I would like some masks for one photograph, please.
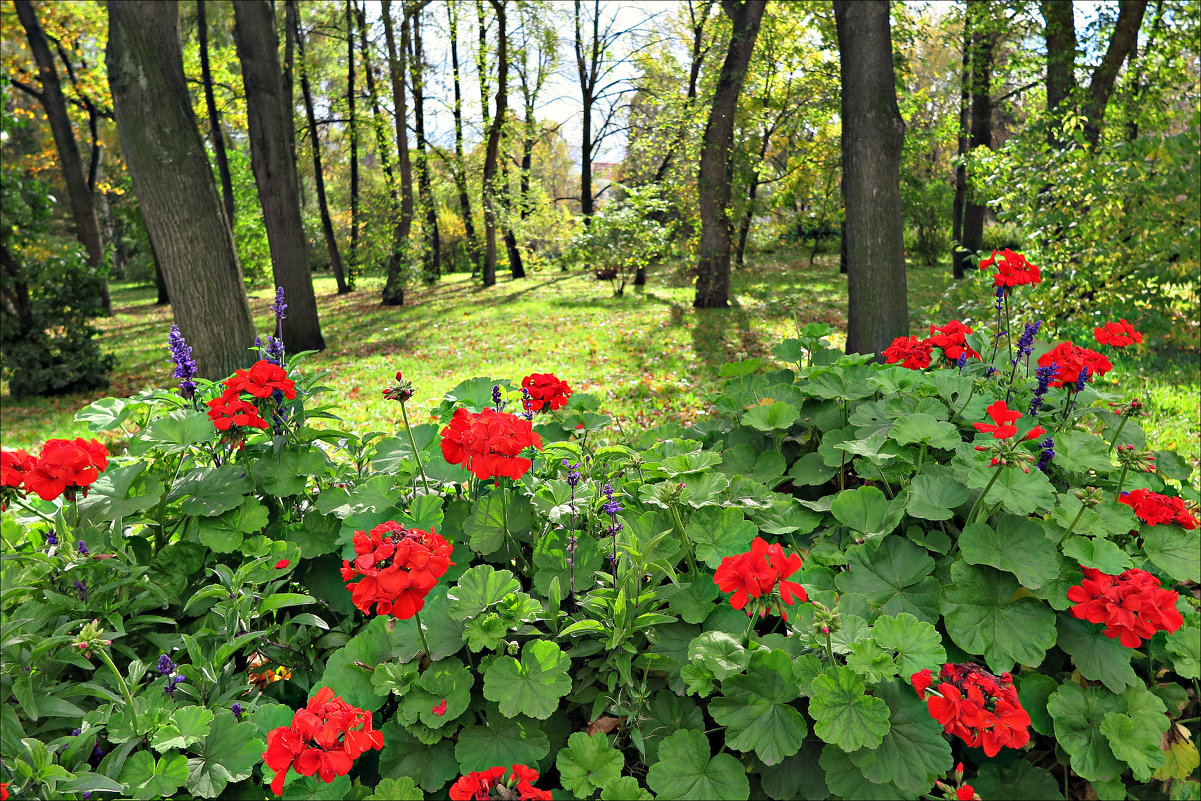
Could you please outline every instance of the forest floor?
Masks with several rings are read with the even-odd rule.
[[[707,414],[721,382],[717,372],[723,363],[740,357],[768,357],[772,347],[810,321],[845,329],[846,285],[834,256],[820,256],[811,268],[807,258],[781,251],[756,255],[732,275],[732,309],[694,310],[692,280],[678,263],[651,268],[647,287],[626,287],[624,296],[614,297],[610,282],[596,280],[590,272],[544,270],[517,281],[502,275],[496,287],[485,290],[463,273],[448,275],[435,285],[412,288],[409,306],[385,308],[379,304],[380,280],[365,277],[356,292],[338,297],[332,277],[319,273],[315,285],[327,350],[310,358],[309,367],[328,371],[326,401],[335,403],[348,431],[393,430],[399,426],[399,410],[379,395],[398,369],[416,385],[411,421],[421,420],[457,382],[479,376],[509,379],[515,384],[531,372],[554,372],[578,391],[595,393],[626,437],[670,419],[688,424]],[[153,286],[113,285],[114,316],[98,320],[103,348],[118,356],[109,390],[35,399],[1,398],[4,447],[31,447],[50,437],[93,436],[84,426],[73,421],[74,412],[102,396],[124,396],[174,383],[165,339],[172,320],[169,307],[156,307]],[[1117,360],[1104,388],[1150,399],[1151,417],[1143,421],[1154,447],[1174,449],[1196,466],[1201,448],[1201,391],[1195,354],[1161,350]],[[911,331],[924,336],[929,326],[956,316],[944,292],[948,284],[946,268],[910,266],[908,273]],[[249,293],[257,328],[265,336],[275,328],[268,306],[274,293],[266,287]],[[986,309],[991,296],[983,276],[972,276]]]

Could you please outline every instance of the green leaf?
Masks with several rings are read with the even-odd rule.
[[[281,450],[278,454],[268,453],[254,463],[254,476],[262,482],[266,492],[279,497],[287,497],[304,491],[306,484],[306,477],[320,475],[327,468],[329,461],[321,450],[316,448],[301,450],[293,448]]]
[[[474,503],[470,515],[463,525],[463,533],[470,538],[470,546],[477,554],[486,555],[499,550],[505,541],[506,527],[510,537],[526,540],[532,519],[532,508],[528,500],[505,489],[488,494]]]
[[[1041,524],[1028,518],[1001,513],[995,527],[982,523],[972,523],[963,529],[959,542],[963,558],[970,564],[991,566],[1015,575],[1024,587],[1036,589],[1059,575],[1056,548],[1045,535]]]
[[[788,476],[797,486],[811,486],[824,484],[832,478],[838,471],[837,466],[830,466],[825,462],[820,453],[808,453],[796,461],[789,470]]]
[[[1201,677],[1201,633],[1198,629],[1196,612],[1185,615],[1185,623],[1181,628],[1167,636],[1165,641],[1166,649],[1171,657],[1174,668],[1181,677],[1188,679],[1196,679]]]
[[[659,761],[652,766],[647,774],[647,783],[660,801],[673,801],[677,799],[691,799],[719,801],[746,801],[749,797],[750,788],[745,768],[732,756],[724,753],[711,758],[708,740],[700,730],[681,730],[667,737],[659,747]]]
[[[822,515],[800,506],[793,497],[776,494],[768,508],[751,510],[750,515],[753,522],[763,532],[779,536],[790,534],[803,535],[814,530],[822,522]]]
[[[818,761],[820,743],[811,739],[809,744],[794,755],[773,766],[765,766],[759,771],[762,787],[768,798],[783,801],[795,801],[802,799],[817,801],[823,801],[832,796],[826,784],[824,772]]]
[[[563,787],[578,798],[588,798],[595,791],[619,778],[625,763],[622,753],[613,747],[604,734],[589,735],[583,732],[575,732],[568,739],[567,747],[560,751],[555,760]]]
[[[907,680],[914,673],[927,668],[937,671],[946,660],[946,652],[942,645],[941,637],[934,626],[907,613],[894,616],[882,616],[876,619],[872,627],[872,638],[882,647],[896,652],[897,666],[900,677]]]
[[[1166,764],[1165,754],[1160,746],[1162,732],[1125,714],[1117,713],[1107,713],[1103,718],[1100,728],[1101,733],[1108,739],[1110,747],[1115,756],[1127,763],[1131,767],[1135,779],[1140,782],[1150,781],[1154,770]]]
[[[1056,435],[1054,441],[1054,465],[1065,471],[1088,474],[1092,470],[1104,475],[1112,470],[1112,463],[1109,456],[1108,442],[1097,435],[1081,431],[1069,431]]]
[[[443,789],[447,783],[461,774],[459,761],[455,752],[455,746],[450,740],[443,740],[431,746],[421,743],[401,725],[396,719],[387,722],[380,729],[384,737],[384,746],[379,756],[379,775],[383,778],[398,779],[409,778],[428,793],[435,793]],[[471,768],[464,764],[461,769],[463,773],[481,768]],[[498,761],[495,765],[512,764]],[[493,764],[481,766],[486,769]]]
[[[879,746],[850,753],[851,761],[862,770],[865,778],[877,783],[891,783],[917,797],[929,788],[953,766],[951,747],[943,735],[943,728],[930,715],[925,704],[919,699],[905,681],[893,680],[880,685],[876,696],[884,701],[889,710],[889,728]]]
[[[1081,536],[1072,536],[1062,543],[1061,548],[1063,554],[1083,566],[1099,570],[1110,575],[1118,575],[1133,566],[1130,556],[1122,548],[1103,538],[1092,538]]]
[[[1138,682],[1138,678],[1130,664],[1132,651],[1122,645],[1118,640],[1105,637],[1099,627],[1068,615],[1060,615],[1057,619],[1058,636],[1057,645],[1070,655],[1077,668],[1086,679],[1100,681],[1113,692],[1118,693]]]
[[[756,526],[745,519],[740,509],[708,507],[695,512],[689,520],[686,530],[686,536],[694,544],[696,557],[712,569],[716,569],[724,557],[736,555],[748,551],[757,531]]]
[[[813,680],[809,711],[815,722],[814,731],[825,742],[837,745],[848,752],[863,748],[877,748],[889,730],[889,709],[881,698],[866,695],[864,682],[850,669],[835,665]]]
[[[795,407],[785,402],[773,402],[753,407],[744,414],[741,420],[742,424],[766,433],[789,429],[800,417],[800,411]]]
[[[127,399],[109,397],[100,399],[86,406],[75,414],[74,421],[87,424],[89,430],[95,432],[111,430],[119,427],[137,409],[137,404],[132,403]]]
[[[831,797],[859,801],[912,801],[914,795],[903,791],[889,783],[880,784],[870,781],[852,761],[849,755],[835,745],[827,744],[823,747],[818,765],[824,772],[825,781]]]
[[[175,711],[172,715],[170,721],[157,729],[151,742],[152,748],[161,753],[171,748],[184,749],[207,736],[214,714],[206,708],[197,706],[185,706]]]
[[[853,365],[846,367],[835,367],[823,368],[810,372],[809,380],[802,383],[804,391],[811,396],[830,399],[858,400],[875,394],[875,389],[868,381],[873,375],[873,370],[863,365]]]
[[[306,777],[292,776],[285,786],[282,796],[283,801],[340,801],[348,797],[351,787],[349,776],[337,776],[331,783],[326,783],[317,776]]]
[[[471,702],[471,692],[474,682],[474,675],[459,659],[446,659],[431,664],[421,674],[415,686],[411,686],[401,699],[399,714],[406,725],[418,721],[430,728],[437,729],[454,721],[467,710]],[[433,709],[445,701],[446,706],[443,715],[436,714]]]
[[[569,659],[556,644],[541,640],[527,642],[522,651],[521,661],[507,656],[498,656],[485,672],[483,691],[485,698],[497,702],[503,715],[510,716],[520,713],[538,719],[547,719],[558,708],[558,699],[571,691],[571,679],[568,674]]]
[[[1113,753],[1100,727],[1106,714],[1124,712],[1122,698],[1101,687],[1083,687],[1074,683],[1066,683],[1048,698],[1047,709],[1053,720],[1055,736],[1060,745],[1069,755],[1072,768],[1080,776],[1091,781],[1107,781],[1117,777],[1126,767]]]
[[[1024,759],[1018,759],[1006,765],[1001,765],[994,761],[990,761],[981,767],[976,777],[971,780],[971,785],[982,797],[997,801],[1029,801],[1029,799],[1044,799],[1048,801],[1062,801],[1063,797],[1058,780],[1047,771],[1036,767]]]
[[[204,742],[189,749],[196,756],[188,760],[189,775],[187,785],[189,792],[205,798],[215,798],[224,791],[228,783],[241,781],[250,777],[255,767],[261,763],[266,741],[259,738],[259,730],[255,723],[248,721],[238,722],[229,710],[221,710],[215,715]],[[291,719],[292,710],[282,706],[282,711],[288,718],[280,723],[285,726]]]
[[[165,486],[156,476],[144,472],[149,465],[143,461],[127,465],[111,466],[91,485],[88,496],[77,500],[82,522],[91,522],[98,525],[110,522],[153,507],[159,503]],[[135,485],[141,485],[134,491]]]
[[[206,413],[193,410],[177,410],[164,417],[157,420],[130,441],[130,451],[132,455],[139,456],[151,449],[159,450],[164,453],[175,453],[183,451],[196,444],[211,442],[216,438],[217,432]]]
[[[1016,467],[984,467],[988,461],[983,461],[968,474],[967,487],[974,489],[984,489],[992,479],[994,471],[999,470],[1000,474],[990,488],[985,501],[990,504],[1000,503],[1006,510],[1019,517],[1026,516],[1036,511],[1044,511],[1051,508],[1055,501],[1053,487],[1041,470],[1033,469],[1028,473]]]
[[[1161,450],[1155,452],[1155,468],[1157,473],[1165,478],[1176,480],[1183,482],[1189,478],[1193,469],[1191,465],[1179,456],[1175,451]]]
[[[601,791],[600,797],[601,801],[654,801],[654,796],[648,791],[640,786],[636,778],[629,776],[622,776],[606,782]]]
[[[699,663],[709,670],[713,677],[719,680],[743,671],[750,663],[751,653],[744,648],[739,640],[724,631],[706,631],[694,638],[688,646],[688,659],[691,664]]]
[[[792,659],[783,651],[758,651],[752,657],[747,673],[730,676],[722,682],[722,695],[710,702],[709,711],[718,724],[726,727],[726,744],[742,752],[754,752],[765,765],[774,765],[799,751],[807,732],[807,726],[799,711],[789,704],[800,694],[793,676]]]
[[[1176,525],[1143,526],[1142,532],[1144,553],[1151,562],[1162,569],[1174,580],[1201,583],[1201,550],[1197,546],[1197,533],[1187,531]]]
[[[890,437],[900,444],[915,444],[949,450],[955,449],[963,440],[956,426],[948,422],[941,421],[931,415],[919,412],[904,416],[897,421],[890,432]]]
[[[914,477],[910,487],[906,510],[911,515],[918,518],[930,520],[947,520],[952,518],[957,507],[963,504],[970,498],[970,494],[961,483],[950,477],[921,474]]]
[[[364,801],[423,801],[425,796],[420,787],[409,777],[405,776],[397,779],[389,778],[381,779],[375,788],[373,793],[365,797]]]
[[[129,788],[131,797],[142,801],[150,799],[169,797],[188,780],[188,762],[184,756],[177,753],[165,754],[157,762],[149,751],[137,751],[128,758],[122,767],[118,780]]]
[[[656,465],[656,470],[669,478],[675,478],[707,472],[711,468],[720,464],[722,459],[721,455],[713,451],[697,450],[668,456]]]
[[[571,577],[574,572],[575,580],[581,585],[591,577],[594,571],[601,567],[602,557],[597,540],[589,535],[581,533],[577,537],[577,547],[574,559],[574,571],[567,565],[566,556],[567,531],[559,529],[539,538],[535,543],[533,560],[535,571],[533,578],[535,587],[544,597],[548,593],[551,583],[558,577],[560,587],[566,589],[572,587]]]
[[[1138,527],[1139,523],[1130,506],[1118,503],[1108,498],[1096,507],[1084,509],[1081,514],[1081,501],[1072,493],[1061,493],[1057,498],[1057,504],[1050,517],[1062,530],[1068,530],[1079,514],[1079,519],[1074,530],[1078,532],[1085,532],[1096,537],[1107,537],[1124,535]]]
[[[255,498],[251,497],[245,499],[237,508],[215,517],[207,517],[198,519],[198,536],[201,544],[210,550],[219,553],[231,553],[240,548],[245,534],[251,534],[262,530],[269,521],[268,509]]]
[[[983,654],[991,670],[996,673],[1012,670],[1016,663],[1031,665],[1041,664],[1046,652],[1056,642],[1055,613],[1044,604],[1033,597],[1014,597],[1019,585],[1016,578],[988,567],[972,566],[963,561],[956,561],[951,568],[951,582],[942,595],[941,605],[948,633],[954,642],[970,654]]]
[[[931,576],[935,563],[926,550],[900,537],[885,537],[874,550],[870,545],[852,551],[848,556],[848,571],[838,575],[835,582],[841,593],[861,593],[884,614],[893,615],[907,612],[922,620],[932,623],[938,620],[940,589],[939,582]]]
[[[167,497],[169,502],[182,499],[181,508],[184,514],[195,516],[216,516],[240,506],[247,495],[254,490],[254,482],[243,470],[232,464],[219,467],[190,469],[174,486]]]
[[[479,565],[465,572],[459,579],[456,587],[448,591],[451,601],[450,614],[453,619],[462,620],[473,617],[497,603],[510,593],[520,590],[521,584],[509,570],[498,571],[487,565]]]
[[[886,535],[896,528],[900,521],[903,511],[903,507],[888,501],[879,489],[869,486],[864,486],[851,490],[841,491],[832,502],[830,511],[839,522],[867,536]]]
[[[537,722],[522,716],[509,717],[502,714],[488,713],[485,725],[469,726],[460,731],[454,751],[462,773],[515,764],[533,765],[549,753],[550,747],[546,734],[541,731]]]

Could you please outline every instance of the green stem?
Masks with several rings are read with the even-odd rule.
[[[975,515],[983,500],[993,485],[997,480],[1002,470],[1008,469],[1004,467],[997,467],[989,481],[971,509],[966,519],[968,523],[976,522]]]
[[[677,508],[674,506],[670,507],[676,531],[682,543],[687,541],[685,529]],[[688,562],[691,575],[695,576],[699,575],[699,570],[694,559],[691,548],[685,548],[685,555]]]
[[[749,619],[748,625],[743,638],[749,647],[751,641],[750,637],[754,629],[755,620],[756,620],[754,613],[748,615]]]
[[[888,482],[883,473],[882,468],[879,464],[872,463],[876,466],[882,485],[885,495],[891,500],[894,496],[890,489]]]
[[[1129,466],[1128,464],[1124,464],[1120,473],[1115,494],[1115,500],[1120,498],[1125,479]]]
[[[418,448],[417,448],[407,416],[407,413],[404,402],[401,402],[402,415],[410,443],[412,447],[422,481],[426,494],[430,494],[430,491],[427,478],[424,472],[423,466]]]
[[[921,446],[919,453],[919,457],[915,474],[920,474],[924,461],[927,449],[927,446],[924,442]]]
[[[134,702],[127,684],[108,654],[103,648],[98,648],[95,652],[107,665],[115,676],[122,694],[125,698],[128,705],[131,716],[135,714]]]
[[[427,657],[432,656],[424,632],[420,617],[419,612],[415,612],[415,619],[418,633],[422,643],[424,652]]]
[[[21,497],[14,497],[12,500],[13,503],[33,513],[53,526],[56,521],[44,513],[30,505]]]
[[[827,655],[831,665],[834,665],[834,658],[832,648],[832,641],[830,632],[828,630],[825,632],[826,648]]]
[[[1062,538],[1065,541],[1071,534],[1082,517],[1087,507],[1082,503],[1081,507]]]
[[[1112,440],[1111,441],[1107,453],[1112,452],[1121,433],[1129,418],[1125,415],[1123,415]]]
[[[954,423],[965,409],[972,398],[976,387],[974,380],[969,392],[963,404],[959,409],[954,411],[950,419],[950,422]]]

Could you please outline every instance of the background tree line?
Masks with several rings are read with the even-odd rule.
[[[640,8],[602,1],[450,0],[57,3],[9,0],[3,4],[4,115],[3,340],[6,376],[14,393],[80,390],[103,380],[104,366],[86,321],[108,307],[107,278],[155,281],[208,376],[219,376],[243,362],[253,333],[244,286],[275,283],[289,298],[284,334],[292,350],[324,348],[311,271],[332,270],[340,293],[360,291],[362,275],[378,277],[382,304],[404,305],[407,286],[468,270],[487,288],[503,274],[586,266],[645,281],[647,264],[674,253],[696,269],[698,308],[729,305],[729,277],[756,249],[789,244],[811,263],[824,244],[839,241],[849,284],[849,350],[874,353],[908,329],[904,264],[942,262],[956,279],[968,274],[979,251],[1006,245],[1031,251],[1049,276],[1045,315],[1073,315],[1105,295],[1151,312],[1196,301],[1198,285],[1198,14],[1186,0],[1120,0],[1083,15],[1065,1],[972,0],[951,4],[683,0]]]

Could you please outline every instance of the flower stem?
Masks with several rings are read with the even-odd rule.
[[[1064,541],[1072,533],[1082,517],[1087,507],[1082,503],[1081,507],[1062,538]]]
[[[1128,471],[1129,465],[1124,464],[1120,473],[1115,494],[1115,501],[1120,498],[1126,475]]]
[[[402,417],[404,421],[409,440],[412,447],[422,481],[426,494],[430,494],[428,482],[423,467],[419,451],[416,445],[408,419],[404,401],[401,402]]]
[[[109,667],[116,679],[122,694],[125,698],[128,705],[131,715],[135,714],[134,702],[127,684],[108,654],[103,648],[97,648],[95,652]]]
[[[831,633],[827,630],[825,633],[826,647],[827,656],[831,665],[834,664],[834,658],[832,648]]]
[[[1118,427],[1109,445],[1107,452],[1108,453],[1113,451],[1120,435],[1129,418],[1125,415],[1123,415]]]
[[[975,522],[975,515],[983,500],[991,488],[997,480],[1002,470],[1007,468],[1001,467],[995,469],[993,474],[988,483],[974,504],[966,519],[968,523]]]
[[[749,647],[751,641],[750,638],[754,630],[755,616],[753,613],[748,615],[749,619],[748,625],[743,638]]]
[[[13,503],[33,513],[45,521],[53,525],[55,524],[55,520],[39,510],[30,505],[21,497],[15,497],[12,499]]]
[[[427,657],[431,657],[431,652],[423,630],[423,626],[421,621],[419,612],[415,612],[414,615],[419,636],[422,643],[423,649]]]

